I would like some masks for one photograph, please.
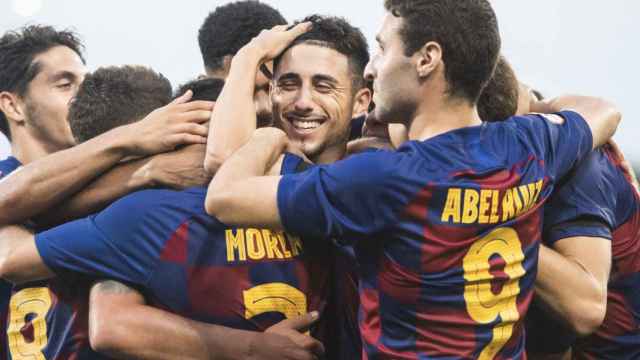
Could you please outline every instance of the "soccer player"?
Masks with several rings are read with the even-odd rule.
[[[198,41],[207,76],[225,79],[229,73],[232,59],[240,49],[263,30],[267,30],[278,25],[285,25],[287,22],[280,12],[269,5],[255,0],[246,0],[233,2],[218,7],[207,16],[199,31]],[[256,86],[253,92],[259,126],[272,125],[271,106],[269,99],[269,88],[270,80],[266,73],[260,72],[256,74]]]
[[[197,134],[206,135],[206,128],[196,124],[193,120],[199,120],[198,114],[190,114],[182,109],[168,108],[135,127],[122,128],[73,149],[46,157],[47,151],[55,149],[47,143],[40,122],[70,135],[69,143],[74,143],[66,118],[69,104],[84,76],[84,66],[80,56],[80,45],[72,33],[56,31],[51,27],[33,26],[18,32],[5,35],[1,53],[10,71],[20,69],[32,80],[20,85],[21,79],[16,75],[18,85],[9,83],[11,90],[2,92],[3,104],[2,110],[9,122],[16,154],[31,163],[4,181],[0,189],[3,194],[1,206],[12,208],[10,214],[3,214],[5,223],[17,222],[35,215],[86,182],[103,170],[126,156],[163,151],[179,144],[192,142]],[[17,289],[11,300],[11,316],[8,336],[10,352],[14,358],[20,354],[39,354],[44,350],[47,354],[65,356],[74,352],[83,355],[80,344],[88,338],[82,336],[82,325],[64,327],[75,322],[74,314],[87,306],[87,296],[82,304],[69,301],[70,307],[63,304],[69,297],[51,296],[58,294],[68,295],[77,282],[53,282],[45,286]],[[163,77],[161,87],[152,87],[153,92],[164,89],[166,101],[170,96],[170,85]],[[46,321],[63,325],[64,330],[47,332]],[[210,108],[211,104],[200,102],[190,109]],[[24,156],[30,151],[41,159]],[[2,250],[2,258],[6,257],[10,247]],[[168,115],[173,117],[182,116],[178,121],[167,119]],[[114,118],[107,117],[102,119],[105,124]],[[89,115],[97,115],[101,109],[97,109]],[[94,174],[87,173],[86,168],[94,170]],[[79,334],[68,334],[75,328]],[[41,99],[47,99],[44,104],[37,103]],[[33,308],[30,304],[38,304],[43,306]],[[206,111],[203,121],[211,114]],[[54,335],[50,344],[48,335]],[[160,91],[155,98],[162,96]],[[198,141],[204,137],[196,137]]]
[[[276,129],[259,129],[251,140],[223,164],[208,188],[206,211],[226,223],[241,226],[265,226],[285,230],[306,239],[333,240],[354,244],[359,264],[361,307],[360,321],[365,353],[370,358],[443,357],[493,359],[524,357],[522,321],[532,294],[542,225],[542,206],[557,181],[594,147],[603,144],[612,135],[620,119],[619,113],[606,101],[582,97],[562,97],[536,109],[558,114],[528,116],[501,123],[482,125],[476,109],[476,101],[494,69],[501,44],[495,15],[487,0],[463,0],[385,1],[387,12],[378,39],[380,50],[370,61],[367,73],[374,82],[375,112],[380,122],[398,121],[407,125],[410,141],[395,152],[381,151],[356,155],[332,165],[319,166],[299,175],[263,176],[266,169],[288,145],[287,136]],[[263,61],[277,55],[279,49],[274,45],[260,54]]]
[[[241,328],[264,329],[276,319],[281,318],[280,311],[290,316],[306,308],[318,310],[318,301],[325,302],[330,272],[322,258],[307,257],[300,253],[299,240],[270,232],[251,229],[226,229],[206,215],[203,208],[205,188],[176,193],[167,191],[145,192],[124,199],[95,217],[95,221],[118,218],[118,213],[125,211],[122,207],[136,206],[137,211],[126,211],[132,227],[157,222],[154,232],[126,230],[124,221],[115,226],[100,224],[100,232],[123,231],[129,235],[124,237],[114,233],[107,241],[125,241],[122,247],[130,250],[109,257],[103,245],[106,237],[100,236],[82,246],[73,245],[64,253],[74,257],[74,261],[64,261],[56,256],[52,256],[58,270],[79,261],[88,267],[71,269],[78,271],[92,271],[145,288],[155,303],[159,302],[179,314]],[[282,61],[278,68],[291,76],[312,80],[298,83],[297,90],[288,89],[289,94],[323,90],[322,96],[305,97],[306,107],[313,107],[316,111],[331,110],[326,120],[331,131],[314,134],[310,154],[322,158],[322,149],[340,157],[338,150],[346,148],[344,144],[338,146],[330,135],[339,134],[339,138],[347,138],[352,111],[364,111],[368,107],[369,90],[352,89],[353,84],[364,84],[362,73],[368,58],[366,43],[361,33],[341,20],[329,18],[314,36],[292,48],[292,52],[303,51],[305,62],[293,63],[291,58]],[[223,275],[231,270],[226,262],[231,262],[240,276],[238,281],[228,283],[230,299],[222,298],[216,303],[202,303],[198,291],[216,291],[220,286],[218,273]],[[121,264],[135,253],[137,263],[151,261],[136,268],[156,274],[171,273],[175,281],[167,288],[167,279],[142,283],[141,273],[128,272],[129,267]],[[279,301],[266,299],[265,309],[253,308],[246,298],[263,291],[276,292],[290,298],[296,306],[283,308]],[[104,274],[105,268],[93,262],[96,254],[111,263],[108,274]],[[164,355],[178,348],[179,340],[165,341]],[[222,340],[229,345],[235,340],[251,341],[256,337],[249,334],[245,339],[229,335]],[[56,228],[65,231],[78,231],[77,222]],[[299,161],[284,160],[285,171],[291,171]],[[185,298],[176,298],[175,288],[184,286],[191,290],[177,293],[189,296]],[[288,96],[280,101],[289,107],[293,107],[296,97]],[[282,277],[281,285],[263,284],[266,279]],[[249,264],[247,260],[259,257],[260,252],[268,258]],[[132,337],[128,334],[117,339],[131,346],[139,345],[125,341]],[[344,39],[333,36],[335,31],[350,34]],[[184,258],[180,254],[184,249],[187,233],[189,246]],[[247,98],[250,107],[255,107],[251,90]],[[56,247],[63,244],[57,241],[42,240]],[[152,217],[172,215],[164,219],[153,222]],[[339,47],[348,43],[358,51],[350,54],[351,47]],[[184,215],[189,217],[188,226],[181,220]],[[139,216],[150,217],[143,223],[139,222]],[[6,268],[5,274],[20,271]],[[217,243],[208,237],[222,237]],[[195,356],[207,356],[206,349]],[[256,115],[255,108],[252,114],[254,128]],[[150,244],[142,246],[140,239],[144,239]],[[79,233],[77,239],[90,239]],[[333,91],[326,92],[326,87],[336,87]],[[364,99],[353,100],[357,93]],[[220,336],[208,339],[220,342]],[[161,266],[155,267],[150,265],[158,261]],[[142,351],[159,350],[142,347]],[[340,102],[334,102],[338,91]],[[185,280],[183,269],[194,269],[187,271]],[[247,351],[246,344],[239,351]],[[144,352],[130,356],[144,356]],[[334,44],[335,50],[325,44]],[[301,287],[303,291],[296,291],[295,287]],[[87,251],[92,242],[93,250]],[[356,46],[348,41],[356,41]],[[109,317],[115,318],[112,311]],[[253,73],[250,80],[255,81]]]
[[[548,203],[545,215],[543,245],[540,250],[539,271],[536,281],[536,297],[527,320],[527,350],[535,358],[561,358],[571,351],[576,359],[633,359],[640,356],[640,321],[637,297],[640,285],[636,279],[640,270],[637,258],[640,245],[640,194],[634,183],[634,175],[617,146],[612,141],[590,154],[572,173],[571,177],[556,190]]]

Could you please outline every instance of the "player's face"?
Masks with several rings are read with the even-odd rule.
[[[373,101],[376,105],[375,114],[377,120],[384,123],[398,122],[403,123],[410,118],[419,100],[417,96],[419,92],[419,84],[416,68],[411,57],[405,56],[405,47],[400,35],[400,31],[403,20],[388,13],[384,19],[383,24],[376,38],[379,48],[377,52],[371,59],[365,70],[365,76],[368,80],[372,80],[374,89]]]
[[[348,58],[332,49],[308,44],[300,44],[287,51],[283,56],[276,71],[272,99],[276,125],[282,128],[294,144],[298,145],[306,156],[315,162],[323,162],[322,158],[331,156],[327,154],[342,154],[347,144],[354,105],[354,98]]]
[[[70,102],[75,95],[86,73],[86,68],[81,59],[73,50],[63,46],[57,46],[35,57],[34,62],[40,63],[40,71],[29,84],[27,91],[23,99],[25,108],[25,125],[30,134],[46,145],[51,152],[67,148],[75,144],[67,119],[68,110]]]

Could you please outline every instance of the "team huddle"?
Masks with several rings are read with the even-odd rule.
[[[176,88],[160,73],[142,65],[106,66],[87,72],[82,43],[74,32],[33,24],[0,36],[0,129],[11,142],[12,156],[0,162],[0,359],[117,359],[640,359],[640,192],[635,175],[612,139],[622,116],[615,106],[602,98],[568,95],[549,99],[519,80],[501,51],[498,21],[488,0],[386,0],[373,56],[362,32],[342,17],[315,15],[290,23],[269,4],[244,0],[217,7],[205,19],[197,35],[206,73]]]

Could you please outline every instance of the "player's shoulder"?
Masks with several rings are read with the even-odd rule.
[[[204,213],[204,202],[206,195],[206,188],[202,187],[197,187],[180,191],[166,189],[150,189],[138,191],[130,194],[113,203],[105,212],[114,213],[140,218],[147,214],[178,213],[189,214]]]

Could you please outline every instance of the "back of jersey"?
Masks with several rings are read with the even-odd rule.
[[[394,358],[413,358],[417,356],[471,359],[508,359],[525,357],[523,330],[523,319],[532,297],[542,230],[543,204],[552,191],[556,179],[569,170],[577,159],[590,150],[590,142],[549,146],[554,129],[545,129],[546,119],[534,117],[513,119],[502,124],[486,124],[480,127],[460,129],[423,142],[411,142],[399,149],[398,165],[394,171],[400,172],[404,183],[388,184],[391,188],[409,185],[413,190],[408,202],[399,212],[393,225],[371,239],[359,241],[356,249],[361,263],[361,294],[363,341],[369,357]],[[577,131],[587,132],[586,123],[574,114],[562,114],[569,120],[579,122]]]

